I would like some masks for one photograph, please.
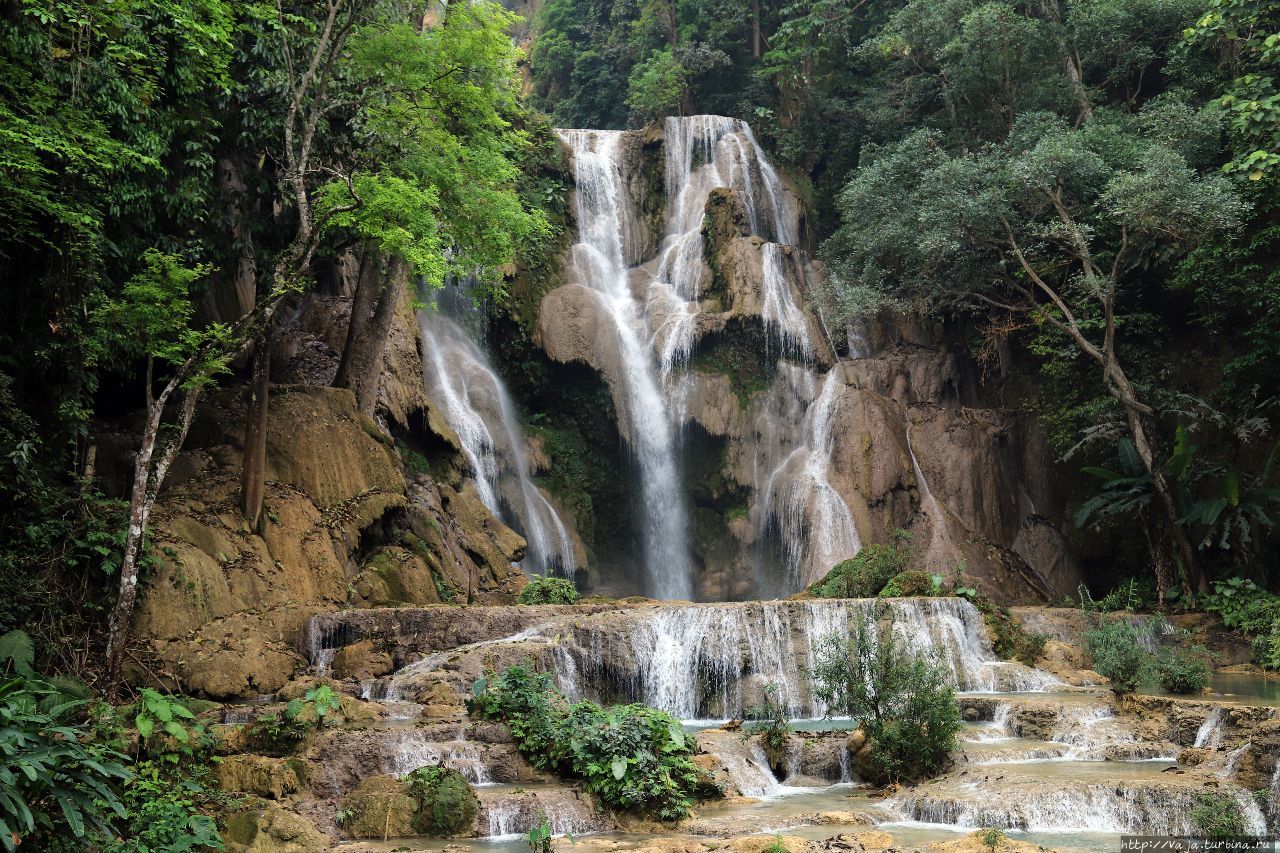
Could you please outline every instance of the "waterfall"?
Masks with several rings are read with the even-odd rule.
[[[798,391],[800,397],[812,399],[805,410],[801,423],[802,440],[767,475],[761,500],[762,528],[775,527],[780,537],[785,570],[789,580],[805,585],[820,579],[836,564],[855,555],[862,547],[852,514],[844,499],[830,481],[831,459],[835,438],[835,425],[842,379],[838,369],[828,371],[815,398],[817,379],[813,373],[800,366],[781,364],[778,378]]]
[[[917,487],[920,494],[921,505],[930,520],[930,547],[926,553],[935,555],[943,553],[946,542],[946,523],[942,508],[930,488],[915,453],[911,438],[912,424],[909,413],[904,409],[905,439]]]
[[[1225,710],[1219,706],[1214,708],[1201,725],[1198,730],[1193,746],[1199,748],[1218,749],[1222,744],[1225,734]]]
[[[1046,673],[996,658],[983,633],[981,614],[968,602],[955,598],[924,599],[779,601],[637,609],[585,617],[573,623],[552,657],[562,688],[572,685],[593,698],[617,701],[640,701],[684,719],[741,717],[746,707],[759,701],[766,684],[777,684],[777,698],[790,717],[818,717],[829,710],[812,695],[809,676],[818,661],[826,636],[846,637],[855,618],[892,619],[896,638],[904,647],[939,659],[956,689],[981,692],[1046,690],[1058,683]]]
[[[389,774],[402,778],[420,767],[441,766],[460,772],[473,786],[487,786],[493,784],[481,750],[477,744],[467,741],[460,730],[452,740],[440,742],[430,741],[425,733],[415,729],[406,729],[398,731],[392,750],[384,768]]]
[[[520,532],[528,542],[524,567],[540,574],[555,573],[571,577],[577,566],[572,537],[562,519],[545,494],[533,482],[515,409],[502,379],[496,374],[484,352],[459,325],[441,313],[422,311],[419,318],[424,347],[424,378],[428,395],[458,437],[465,457],[470,465],[481,501],[494,513]]]
[[[688,549],[684,497],[680,487],[674,430],[659,383],[645,318],[629,286],[625,239],[634,219],[628,202],[620,164],[621,131],[561,130],[561,137],[573,149],[579,241],[572,249],[572,262],[586,285],[593,290],[615,329],[620,352],[629,442],[639,464],[645,521],[643,539],[648,594],[665,599],[692,598],[692,580]]]
[[[761,247],[762,257],[762,317],[767,336],[778,339],[784,353],[793,351],[804,360],[812,358],[814,347],[805,313],[795,303],[784,267],[784,256],[781,245],[775,243],[766,243]]]
[[[1194,788],[1135,783],[1123,784],[1029,778],[1025,780],[999,781],[990,784],[966,783],[950,786],[951,793],[929,786],[909,790],[890,799],[884,807],[902,819],[931,824],[945,824],[968,828],[992,828],[1046,832],[1104,832],[1168,836],[1182,836],[1198,834],[1189,817],[1198,793]],[[1222,786],[1239,805],[1249,834],[1264,834],[1266,825],[1260,809],[1248,792]]]

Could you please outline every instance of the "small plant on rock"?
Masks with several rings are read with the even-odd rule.
[[[913,557],[910,547],[911,534],[902,530],[896,530],[891,536],[891,542],[887,544],[868,544],[855,556],[838,564],[830,570],[826,577],[811,586],[808,591],[814,596],[824,598],[874,598],[888,582],[897,575],[911,568]]]
[[[453,836],[469,829],[475,818],[479,805],[475,794],[468,782],[455,770],[438,766],[426,766],[412,771],[405,779],[411,797],[418,803],[413,825],[418,831],[435,836]]]
[[[517,599],[519,604],[527,605],[550,604],[574,604],[579,600],[580,596],[572,581],[564,578],[547,576],[533,578],[520,593]]]
[[[779,833],[762,849],[762,853],[788,853],[787,848],[780,833]]]
[[[786,715],[786,709],[778,699],[779,688],[776,683],[770,683],[763,688],[764,695],[760,704],[751,706],[745,709],[745,716],[750,721],[744,728],[744,737],[759,736],[771,767],[776,772],[784,765],[788,741],[793,729]]]
[[[985,847],[986,847],[993,853],[1006,841],[1006,837],[1003,831],[997,828],[985,828],[979,831],[979,838]]]

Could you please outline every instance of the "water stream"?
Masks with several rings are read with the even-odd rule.
[[[424,378],[428,396],[458,437],[463,454],[470,464],[481,502],[525,537],[527,546],[524,568],[540,574],[553,573],[571,577],[577,566],[573,542],[567,526],[541,489],[533,481],[516,412],[505,386],[484,353],[463,328],[442,313],[423,310],[419,318],[424,348]]]

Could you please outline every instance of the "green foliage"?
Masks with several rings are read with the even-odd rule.
[[[154,762],[143,762],[135,767],[135,775],[124,789],[123,800],[126,811],[125,840],[116,848],[123,853],[179,853],[223,848],[215,818],[200,812],[201,805],[206,805],[214,798],[205,780],[204,767],[189,773],[179,773]]]
[[[1250,580],[1236,577],[1214,583],[1214,592],[1202,598],[1205,609],[1219,614],[1227,628],[1239,630],[1252,639],[1255,661],[1267,669],[1280,670],[1280,596],[1269,593]]]
[[[787,848],[780,834],[776,834],[774,838],[766,845],[762,849],[762,853],[788,853]]]
[[[1217,791],[1204,791],[1197,794],[1189,816],[1192,824],[1203,836],[1216,840],[1236,838],[1247,834],[1247,824],[1240,804],[1228,793]]]
[[[764,694],[762,703],[744,708],[744,716],[749,722],[742,728],[746,737],[758,736],[774,769],[784,767],[786,751],[793,728],[788,719],[785,706],[778,700],[779,688],[776,683],[770,683],[764,686]]]
[[[525,839],[527,845],[533,853],[551,853],[552,847],[552,828],[545,813],[539,812],[539,823],[530,829]]]
[[[837,564],[824,578],[811,586],[808,593],[823,598],[868,598],[876,596],[893,577],[910,569],[913,562],[913,555],[910,549],[910,534],[900,530],[893,533],[889,544],[872,543],[863,547],[855,557]]]
[[[847,715],[866,731],[871,746],[866,768],[872,781],[879,783],[912,782],[934,775],[946,766],[962,725],[952,688],[948,686],[945,672],[937,661],[902,648],[894,636],[891,623],[882,630],[869,618],[860,619],[848,637],[833,636],[821,639],[821,649],[813,674],[816,692],[834,712]]]
[[[1138,634],[1130,621],[1121,618],[1103,619],[1099,618],[1083,635],[1086,650],[1093,662],[1093,669],[1110,681],[1110,690],[1119,695],[1133,693],[1150,680],[1152,672],[1151,656],[1140,644]]]
[[[426,766],[412,771],[406,778],[410,794],[417,803],[414,826],[417,831],[436,836],[453,836],[470,830],[479,806],[475,793],[464,777],[456,771],[439,766]]]
[[[315,730],[327,724],[328,715],[340,708],[340,699],[328,684],[321,684],[308,690],[303,698],[290,700],[281,712],[262,715],[249,727],[248,736],[257,749],[269,755],[286,756],[294,753],[306,743]]]
[[[571,580],[550,576],[533,577],[520,593],[517,599],[518,603],[526,605],[547,604],[575,604],[581,597]]]
[[[694,800],[719,793],[692,761],[697,743],[671,715],[640,705],[603,707],[587,701],[569,704],[554,687],[551,674],[534,672],[529,665],[517,665],[475,683],[469,709],[476,717],[506,721],[521,752],[537,768],[584,781],[584,788],[608,807],[670,821],[684,818]]]
[[[923,596],[936,596],[942,594],[942,576],[915,570],[908,570],[900,573],[891,578],[878,593],[879,598]]]
[[[135,726],[144,743],[150,740],[159,731],[173,738],[180,743],[187,743],[190,739],[189,727],[182,721],[194,719],[194,714],[179,702],[150,688],[143,688],[140,692],[140,698],[136,706],[134,721]]]
[[[654,51],[648,58],[633,69],[628,84],[627,104],[636,112],[648,118],[658,118],[677,112],[687,86],[686,72],[670,49]]]
[[[1007,840],[1004,832],[997,828],[986,828],[979,831],[979,837],[985,847],[994,853]]]
[[[1197,694],[1203,692],[1208,686],[1210,677],[1209,652],[1204,647],[1198,646],[1185,647],[1176,646],[1169,648],[1161,648],[1156,656],[1155,672],[1158,683],[1167,691],[1178,694]]]
[[[74,719],[88,704],[86,700],[61,701],[61,692],[37,679],[22,676],[0,682],[0,845],[9,852],[30,841],[33,849],[39,849],[41,838],[75,838],[86,844],[94,834],[113,835],[112,822],[126,814],[118,787],[132,776],[124,754],[94,739],[88,724]],[[46,699],[60,700],[49,708]]]

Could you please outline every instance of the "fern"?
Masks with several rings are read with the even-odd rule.
[[[4,665],[3,671],[6,675],[10,674],[10,668],[17,673],[26,677],[34,677],[35,674],[32,665],[35,656],[33,643],[29,635],[24,631],[16,629],[0,636],[0,660]]]

